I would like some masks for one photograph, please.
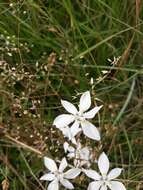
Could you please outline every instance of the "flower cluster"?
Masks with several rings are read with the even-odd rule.
[[[62,131],[65,136],[69,138],[69,140],[76,144],[75,136],[81,131],[87,137],[91,139],[99,141],[100,139],[100,135],[98,130],[92,123],[88,121],[88,119],[92,119],[101,108],[103,106],[99,106],[95,107],[89,111],[87,110],[89,109],[91,105],[91,100],[90,93],[91,92],[87,91],[81,96],[79,106],[78,104],[79,110],[71,103],[67,101],[63,100],[61,100],[61,103],[62,105],[66,110],[69,114],[63,114],[56,117],[53,124]],[[70,127],[68,126],[71,124],[72,124]]]
[[[65,157],[62,159],[58,168],[55,161],[52,159],[44,156],[44,163],[49,172],[43,175],[40,179],[45,180],[50,182],[48,186],[47,190],[59,190],[59,183],[67,189],[74,189],[73,184],[69,181],[79,176],[82,172],[88,177],[95,181],[89,183],[87,190],[105,190],[109,189],[114,190],[126,190],[125,186],[119,181],[115,179],[121,174],[122,170],[121,168],[114,168],[109,172],[110,163],[108,158],[106,154],[102,152],[99,157],[96,161],[93,159],[92,150],[91,148],[87,146],[83,147],[80,141],[80,134],[84,134],[86,138],[94,140],[99,141],[101,140],[101,136],[99,131],[97,127],[88,120],[95,118],[94,117],[103,106],[97,106],[89,110],[91,103],[91,99],[90,92],[88,91],[83,93],[81,97],[79,102],[78,109],[71,103],[65,100],[61,100],[62,105],[69,114],[62,114],[56,117],[53,123],[54,126],[61,131],[63,135],[67,138],[69,142],[65,142],[63,146],[67,159],[73,160],[73,165],[68,165],[67,161]],[[92,162],[98,164],[99,173],[96,171],[90,168]],[[64,172],[67,166],[69,169]]]

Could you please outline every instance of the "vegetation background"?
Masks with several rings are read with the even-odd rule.
[[[43,163],[42,155],[51,155],[60,159],[64,156],[62,145],[64,141],[60,133],[52,125],[53,120],[58,114],[63,112],[60,103],[61,98],[77,103],[82,92],[89,90],[92,94],[92,100],[93,104],[104,105],[102,110],[94,122],[100,129],[102,133],[102,143],[92,143],[91,145],[94,149],[96,158],[102,150],[108,153],[112,164],[111,167],[117,166],[125,168],[122,177],[128,190],[139,190],[143,189],[143,4],[141,0],[116,0],[112,1],[102,0],[77,0],[75,1],[67,0],[0,0],[0,78],[1,82],[0,97],[1,106],[0,123],[0,184],[2,190],[45,190],[45,183],[39,181],[39,178],[43,173],[45,169]],[[82,175],[81,177],[73,182],[77,190],[86,189],[88,183]],[[84,141],[85,145],[92,142]]]

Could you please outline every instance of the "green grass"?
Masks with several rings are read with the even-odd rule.
[[[0,0],[0,50],[1,62],[6,62],[0,66],[1,74],[1,112],[0,119],[1,123],[0,132],[0,182],[6,179],[11,190],[24,190],[29,189],[41,190],[45,188],[45,183],[40,183],[39,178],[45,170],[42,158],[38,151],[42,152],[42,154],[56,156],[55,148],[62,153],[57,155],[61,158],[64,156],[62,148],[63,140],[59,131],[53,129],[52,124],[54,118],[60,113],[64,111],[60,104],[60,99],[63,98],[77,103],[81,93],[87,90],[91,90],[93,104],[104,104],[102,111],[94,121],[100,128],[102,132],[102,147],[96,143],[91,145],[96,148],[97,155],[103,150],[108,153],[112,162],[112,166],[119,166],[124,168],[124,172],[123,177],[128,190],[134,189],[138,190],[143,188],[143,148],[143,116],[142,118],[143,108],[142,104],[143,96],[143,69],[142,65],[143,61],[143,6],[136,1],[132,0],[121,1],[93,0],[78,1],[64,0],[51,0],[47,1],[41,0],[34,1],[34,0],[13,1],[11,4],[6,1]],[[80,184],[76,189],[87,189],[85,181],[81,175]],[[107,59],[112,59],[116,57],[122,56],[116,65],[112,65]],[[92,77],[94,81],[94,85],[89,84]],[[56,146],[57,138],[60,145]],[[105,69],[107,74],[102,74]]]

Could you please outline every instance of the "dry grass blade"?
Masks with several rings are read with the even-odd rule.
[[[140,24],[139,23],[139,20],[141,7],[141,0],[135,0],[136,2],[136,25]]]
[[[36,149],[30,146],[26,145],[26,144],[15,139],[7,134],[6,133],[5,137],[13,142],[17,144],[17,146],[22,147],[20,148],[26,149],[37,154],[41,156],[43,156],[43,153]]]

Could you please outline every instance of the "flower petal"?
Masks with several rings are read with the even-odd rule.
[[[77,133],[78,134],[81,130],[81,128],[79,128],[79,126],[78,122],[74,122],[74,123],[71,127],[67,126],[60,129],[62,130],[64,136],[68,138],[73,144],[77,144],[75,137]]]
[[[81,97],[80,100],[79,108],[80,112],[83,112],[89,109],[91,105],[91,99],[90,92],[88,91],[86,92],[84,92]]]
[[[63,158],[61,161],[59,168],[59,172],[63,172],[64,170],[68,165],[67,160],[66,162],[66,158]]]
[[[74,158],[75,157],[75,153],[68,153],[67,156],[69,158]]]
[[[61,100],[61,103],[64,108],[70,113],[72,114],[76,114],[78,112],[75,106],[71,103],[67,101],[63,100]]]
[[[53,124],[54,125],[58,128],[61,128],[68,125],[74,121],[74,116],[69,114],[62,114],[58,116],[57,116],[54,121]]]
[[[89,160],[90,158],[90,151],[88,147],[85,147],[81,149],[80,152],[80,159],[85,160]]]
[[[100,189],[101,190],[107,190],[107,186],[106,185],[102,185]]]
[[[74,136],[71,140],[72,143],[76,145],[77,143],[75,138]]]
[[[79,128],[79,124],[76,120],[71,127],[70,130],[71,128],[71,132],[73,137],[77,135],[81,130],[81,128]]]
[[[48,185],[48,186],[47,190],[59,190],[59,184],[57,179],[53,181]]]
[[[89,170],[83,169],[83,171],[86,175],[87,176],[92,179],[97,180],[97,181],[101,179],[101,177],[95,170],[87,169]]]
[[[81,124],[83,131],[84,135],[91,139],[99,141],[100,139],[100,134],[97,128],[91,123],[87,121],[83,121],[85,122],[81,122]]]
[[[115,179],[116,178],[121,174],[122,170],[121,168],[115,168],[111,170],[107,176],[109,180]]]
[[[66,154],[68,150],[70,145],[68,144],[70,143],[64,142],[63,147]]]
[[[45,174],[39,179],[42,180],[51,181],[55,179],[55,175],[50,173],[46,174]]]
[[[71,134],[70,127],[68,126],[67,126],[60,128],[60,129],[65,137],[69,138],[70,140],[71,138]]]
[[[104,152],[99,156],[98,163],[98,167],[102,175],[107,175],[107,173],[109,169],[109,161],[107,156]]]
[[[73,153],[75,152],[75,148],[71,146],[68,147],[68,152]]]
[[[74,147],[70,146],[68,142],[65,142],[63,146],[65,153],[70,152],[70,153],[74,153],[75,149]]]
[[[87,112],[84,113],[83,116],[84,117],[88,119],[90,119],[94,118],[94,117],[98,111],[103,107],[101,106],[96,106],[96,107]]]
[[[71,132],[71,128],[68,126],[61,128],[61,130],[64,136],[68,138],[68,140],[72,142],[73,144],[77,144],[76,141],[76,140],[72,133]]]
[[[125,186],[120,182],[118,181],[111,181],[111,189],[114,190],[126,190]]]
[[[87,190],[99,190],[99,188],[100,188],[102,183],[99,181],[94,181],[96,182],[91,182],[89,185]]]
[[[66,179],[61,179],[60,182],[62,185],[68,189],[74,189],[74,187],[71,182],[70,182]]]
[[[64,177],[68,179],[72,179],[76,178],[80,173],[82,171],[78,168],[73,168],[64,173]]]
[[[52,172],[59,170],[57,168],[57,166],[55,162],[55,161],[50,158],[46,157],[44,157],[44,164],[46,167],[48,169]]]

